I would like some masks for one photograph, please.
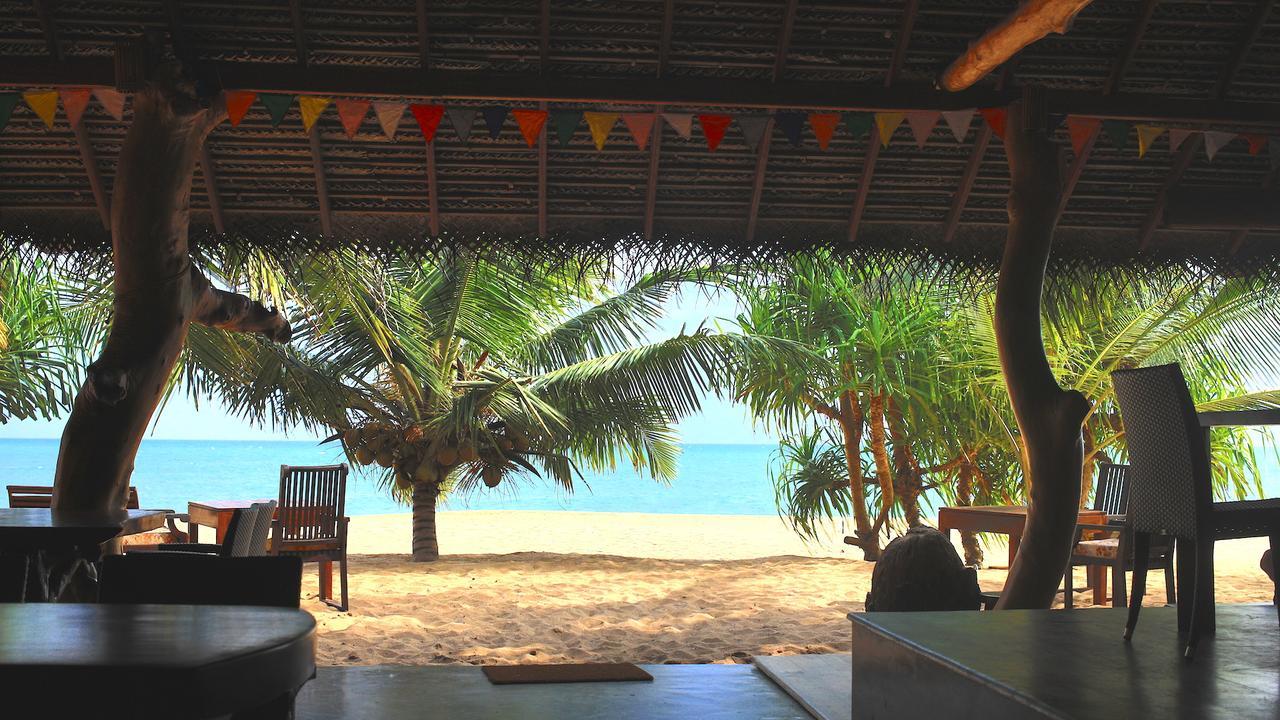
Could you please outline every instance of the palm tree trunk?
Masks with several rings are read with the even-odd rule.
[[[906,432],[904,415],[893,397],[888,396],[886,414],[893,457],[895,490],[903,509],[905,521],[909,527],[918,527],[922,525],[919,499],[922,492],[923,484],[919,464],[913,452]]]
[[[960,466],[957,484],[957,498],[959,505],[964,506],[972,505],[973,497],[974,467],[967,456]],[[960,533],[965,565],[980,567],[984,560],[983,551],[977,533],[971,530],[964,530]]]
[[[864,551],[864,560],[873,562],[879,559],[880,553],[878,534],[873,532],[866,504],[865,485],[861,463],[861,447],[864,419],[860,404],[852,391],[841,392],[839,400],[839,422],[842,432],[847,472],[849,478],[855,526],[854,537],[856,546]]]
[[[885,408],[885,395],[875,393],[868,396],[868,424],[871,448],[881,492],[880,501],[880,509],[872,529],[877,534],[883,526],[895,501],[892,466],[890,461],[886,431]]]
[[[439,486],[435,483],[415,483],[413,497],[412,530],[412,561],[417,562],[427,562],[439,560],[436,520],[436,507],[439,494]]]

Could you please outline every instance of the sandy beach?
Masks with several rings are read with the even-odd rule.
[[[317,617],[321,665],[461,663],[482,664],[603,661],[662,662],[745,662],[751,655],[849,651],[847,612],[861,610],[873,567],[834,538],[818,546],[807,546],[776,517],[531,511],[452,511],[439,513],[441,561],[415,564],[408,560],[410,515],[357,516],[351,520],[350,611],[342,614],[316,601],[315,565],[304,576],[304,607]],[[1267,543],[1266,538],[1218,543],[1216,558],[1218,603],[1270,602],[1273,587],[1256,565]],[[999,590],[1006,570],[991,566],[979,572],[983,589]],[[1148,604],[1163,604],[1163,582],[1159,572],[1151,572]],[[1003,564],[1004,549],[989,548],[988,561]],[[1091,594],[1080,593],[1077,604],[1088,607]],[[1077,570],[1077,583],[1083,586],[1084,572]]]

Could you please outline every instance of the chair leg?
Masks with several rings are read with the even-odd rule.
[[[1121,608],[1126,607],[1126,557],[1122,553],[1112,565],[1112,607],[1117,608]]]
[[[1073,572],[1074,566],[1069,562],[1064,575],[1063,585],[1064,587],[1064,596],[1063,605],[1064,609],[1072,609],[1074,605],[1073,598],[1074,594],[1073,583]]]
[[[1272,533],[1269,538],[1271,551],[1270,558],[1272,565],[1270,573],[1273,580],[1273,604],[1280,607],[1280,573],[1276,572],[1276,558],[1280,556],[1280,534]],[[1277,617],[1280,618],[1280,612]]]
[[[346,612],[349,608],[348,595],[348,565],[346,553],[344,552],[341,557],[340,562],[340,585],[341,603],[339,610]]]
[[[1151,537],[1149,533],[1141,532],[1133,532],[1134,550],[1134,561],[1132,591],[1129,596],[1129,611],[1124,633],[1124,639],[1129,642],[1136,627],[1145,591],[1148,568],[1150,561],[1149,553]]]
[[[333,594],[332,571],[332,560],[326,559],[320,559],[318,567],[319,594],[319,599],[326,604],[331,604]]]
[[[1185,659],[1192,660],[1201,634],[1209,630],[1209,618],[1214,609],[1209,606],[1212,602],[1213,567],[1212,558],[1214,543],[1212,537],[1197,537],[1195,544],[1195,565],[1193,585],[1190,589],[1192,602],[1191,621],[1184,653]],[[1183,588],[1184,598],[1188,589]]]
[[[1163,566],[1163,573],[1165,582],[1166,600],[1166,605],[1176,605],[1177,597],[1175,588],[1174,565],[1172,547],[1166,555]]]

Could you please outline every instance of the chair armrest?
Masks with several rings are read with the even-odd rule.
[[[165,552],[180,552],[210,554],[217,554],[221,552],[222,546],[217,544],[201,543],[169,543],[156,546],[157,550]]]
[[[171,534],[182,542],[189,540],[189,532],[178,529],[175,521],[181,521],[188,524],[188,531],[190,519],[188,513],[169,512],[166,516],[166,524]]]
[[[1076,527],[1072,542],[1072,546],[1084,539],[1083,535],[1085,532],[1105,534],[1106,538],[1088,538],[1091,539],[1107,539],[1113,536],[1117,537],[1124,532],[1125,527],[1111,524],[1091,523],[1078,523]]]

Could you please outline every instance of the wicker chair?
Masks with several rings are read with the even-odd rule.
[[[173,543],[156,546],[155,550],[165,552],[191,552],[217,555],[225,557],[250,557],[267,555],[267,543],[277,503],[273,500],[263,503],[254,503],[248,508],[235,510],[230,521],[222,544],[202,543]]]
[[[274,522],[269,554],[295,556],[306,562],[319,562],[319,600],[344,612],[348,609],[347,534],[349,518],[345,517],[345,489],[349,470],[346,464],[323,466],[281,466],[279,508]],[[337,604],[332,601],[332,564],[339,563],[341,600]]]
[[[1213,502],[1207,434],[1200,423],[1180,366],[1173,364],[1113,372],[1112,379],[1124,422],[1132,472],[1128,518],[1134,534],[1135,568],[1125,638],[1130,640],[1136,626],[1143,598],[1152,533],[1176,536],[1179,550],[1178,628],[1188,632],[1185,656],[1192,659],[1200,634],[1213,631],[1213,549],[1216,540],[1268,536],[1274,555],[1280,545],[1280,499],[1233,502]],[[1194,560],[1182,554],[1194,547]]]

